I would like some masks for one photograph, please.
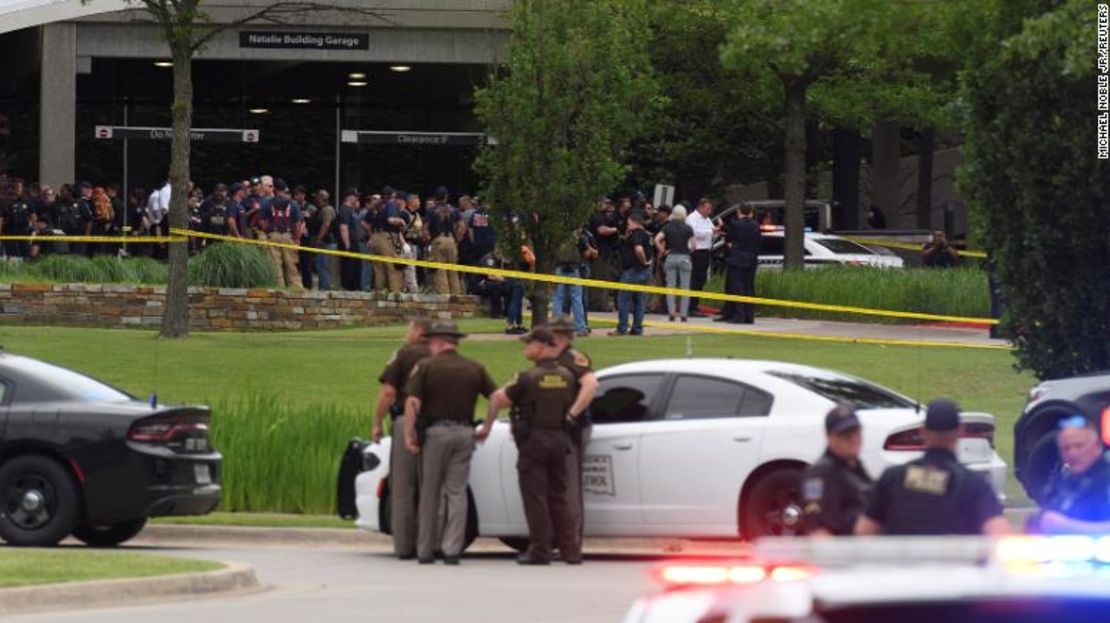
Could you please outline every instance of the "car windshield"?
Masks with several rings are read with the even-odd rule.
[[[860,380],[837,376],[825,376],[787,371],[769,371],[768,374],[793,383],[836,403],[848,405],[856,409],[913,408],[917,403],[883,388]]]
[[[830,238],[820,238],[813,241],[837,254],[875,255],[876,253],[859,244],[846,239]]]
[[[92,378],[70,370],[44,362],[30,359],[24,359],[19,363],[19,367],[22,372],[34,377],[38,382],[49,386],[57,390],[62,396],[84,402],[125,402],[136,400],[133,396]]]

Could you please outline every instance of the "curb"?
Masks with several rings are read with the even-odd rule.
[[[261,587],[251,566],[240,563],[227,563],[225,568],[209,572],[144,578],[65,583],[15,588],[0,589],[0,615],[68,609],[81,609],[93,607],[122,606],[181,598],[257,590]]]
[[[388,545],[392,546],[391,538],[387,535],[372,533],[359,529],[325,528],[284,528],[229,526],[208,526],[164,524],[148,524],[133,542],[138,543],[148,542],[233,543],[237,545],[276,546],[329,546],[360,547]]]

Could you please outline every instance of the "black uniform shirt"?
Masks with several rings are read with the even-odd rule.
[[[1100,460],[1084,473],[1075,475],[1061,472],[1049,481],[1046,488],[1044,509],[1056,511],[1071,518],[1083,521],[1099,522],[1110,521],[1110,463]]]
[[[574,399],[576,392],[575,375],[568,369],[558,364],[557,360],[543,360],[531,369],[516,375],[505,388],[505,393],[515,406],[520,407],[538,428],[561,429],[568,410]]]
[[[592,372],[592,363],[588,356],[569,346],[558,355],[557,361],[560,365],[568,369],[574,374],[577,383],[585,375]]]
[[[413,368],[404,390],[407,395],[420,399],[422,403],[419,417],[431,422],[446,419],[472,423],[478,394],[488,397],[498,388],[482,364],[464,357],[452,349],[437,355],[420,360]]]
[[[649,235],[644,229],[639,229],[629,233],[623,242],[621,255],[622,259],[622,267],[626,270],[636,268],[645,268],[649,266],[653,255],[653,246]],[[635,252],[636,246],[641,246],[648,264],[641,263]]]
[[[807,533],[819,529],[824,529],[835,535],[844,536],[853,534],[856,520],[864,508],[866,497],[872,485],[872,479],[859,462],[852,466],[827,450],[824,455],[804,473],[802,484],[804,506],[803,529]]]
[[[407,397],[405,391],[406,383],[413,369],[419,361],[430,356],[429,350],[425,341],[413,344],[407,344],[396,351],[386,365],[378,379],[380,383],[392,385],[397,391],[395,402],[403,405]]]
[[[881,524],[885,535],[980,535],[983,524],[991,518],[1002,515],[1002,508],[994,492],[985,479],[960,464],[953,453],[944,449],[931,448],[921,458],[886,470],[879,479],[874,493],[866,505],[865,516]]]
[[[758,256],[761,233],[758,225],[751,218],[737,218],[726,227],[726,238],[730,246],[730,252],[726,259],[727,265],[739,268],[755,268],[758,263]]]
[[[0,209],[0,218],[3,218],[3,233],[13,235],[28,235],[30,228],[30,223],[32,210],[30,205],[21,197],[15,197]]]

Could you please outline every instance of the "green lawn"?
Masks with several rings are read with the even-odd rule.
[[[330,513],[334,498],[334,469],[345,440],[369,432],[371,408],[376,396],[376,376],[405,332],[400,326],[359,329],[287,333],[201,333],[181,342],[158,340],[153,332],[35,327],[0,327],[0,343],[9,351],[32,355],[92,374],[143,397],[156,390],[161,402],[203,402],[216,406],[213,425],[216,442],[228,458],[226,477],[251,486],[229,486],[226,510]],[[997,417],[999,453],[1009,462],[1012,457],[1012,427],[1034,377],[1013,371],[1011,354],[1005,351],[824,343],[729,335],[678,335],[630,339],[590,338],[579,340],[580,348],[591,355],[598,367],[648,358],[685,357],[689,348],[695,356],[763,358],[823,366],[861,376],[925,401],[938,396],[954,397],[965,409],[990,412]],[[526,367],[518,341],[466,340],[461,351],[484,362],[496,380],[506,380],[512,372]],[[496,320],[463,321],[466,331],[498,331],[501,326]],[[279,504],[258,491],[267,484],[284,498]],[[318,493],[320,499],[302,505],[295,500]],[[257,452],[261,458],[248,464],[234,464]],[[297,481],[286,486],[277,482],[276,473]],[[1021,488],[1011,481],[1007,490],[1014,497]],[[311,460],[316,467],[299,466],[301,460]]]
[[[183,516],[156,518],[152,521],[157,524],[166,524],[208,526],[256,527],[267,528],[320,528],[353,529],[355,526],[353,521],[344,520],[332,515],[261,513],[214,512],[204,516]]]
[[[34,549],[24,549],[4,547],[0,553],[0,587],[13,587],[55,583],[144,577],[212,571],[223,567],[222,563],[125,552],[108,552],[74,548]]]

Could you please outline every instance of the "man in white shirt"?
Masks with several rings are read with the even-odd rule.
[[[168,179],[162,188],[152,191],[146,206],[146,216],[149,227],[148,234],[156,237],[165,236],[166,230],[165,217],[169,210],[171,191],[171,185]],[[165,257],[165,245],[153,245],[154,257]]]
[[[691,256],[693,270],[691,275],[690,290],[703,291],[708,275],[713,237],[716,230],[711,217],[714,207],[712,201],[707,198],[702,198],[693,212],[686,218],[686,222],[694,230],[694,249]],[[690,317],[703,316],[698,310],[698,301],[697,297],[692,297],[689,303]]]

